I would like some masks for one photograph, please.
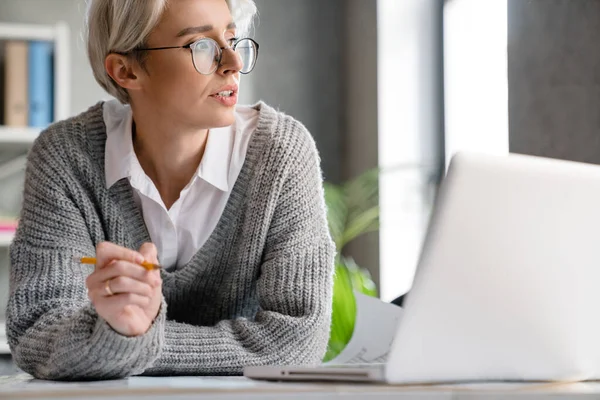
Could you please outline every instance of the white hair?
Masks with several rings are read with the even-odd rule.
[[[124,104],[129,102],[129,96],[126,90],[116,83],[107,73],[104,64],[106,56],[111,53],[129,54],[134,49],[144,47],[147,38],[159,22],[167,6],[168,0],[88,0],[88,7],[86,23],[87,48],[88,56],[95,79],[105,90]],[[234,21],[241,35],[246,34],[250,29],[255,14],[257,10],[253,0],[226,0]],[[142,64],[144,55],[136,51],[135,56]]]

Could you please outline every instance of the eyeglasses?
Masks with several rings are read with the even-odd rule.
[[[243,65],[239,72],[243,74],[248,74],[254,69],[258,56],[259,45],[252,38],[231,39],[232,45],[227,47],[220,47],[216,41],[210,38],[203,38],[190,44],[183,46],[160,47],[154,48],[138,48],[133,51],[147,51],[186,48],[190,49],[192,57],[193,64],[197,72],[203,75],[209,75],[215,72],[221,64],[224,50],[229,49],[233,50],[240,59]]]

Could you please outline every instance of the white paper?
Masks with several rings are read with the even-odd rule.
[[[384,302],[377,298],[370,297],[358,292],[355,292],[357,314],[352,338],[342,352],[337,357],[324,364],[329,366],[339,364],[357,364],[380,363],[386,362],[397,327],[402,315],[402,308],[390,303]]]

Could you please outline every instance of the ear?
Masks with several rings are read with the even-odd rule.
[[[140,89],[141,85],[140,77],[140,71],[137,67],[137,63],[128,56],[119,54],[111,53],[105,58],[105,68],[110,77],[119,85],[125,89],[134,90]]]

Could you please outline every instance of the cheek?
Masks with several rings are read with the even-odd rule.
[[[178,102],[178,99],[186,100],[207,94],[210,77],[199,74],[195,69],[192,62],[191,56],[188,53],[187,57],[181,55],[169,57],[165,54],[152,60],[152,69],[149,71],[152,84],[156,91],[166,98],[163,99],[173,102]]]

